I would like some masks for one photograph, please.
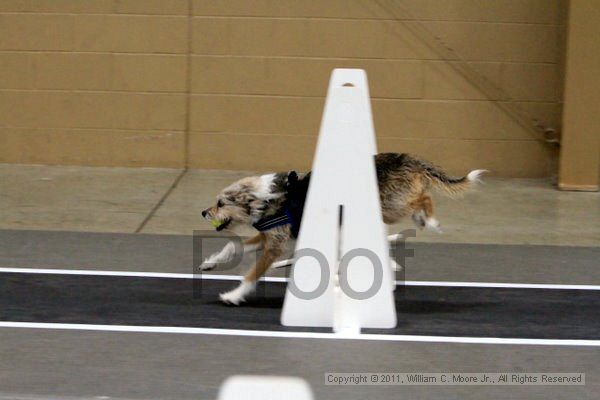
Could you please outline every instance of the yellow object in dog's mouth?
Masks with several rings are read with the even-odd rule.
[[[227,220],[213,220],[211,221],[212,225],[216,228],[217,231],[220,231],[224,229],[229,225],[231,221],[230,219],[225,219]]]

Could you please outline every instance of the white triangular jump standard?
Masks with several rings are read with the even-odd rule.
[[[397,326],[393,292],[394,282],[385,230],[382,220],[374,158],[376,147],[366,72],[358,69],[335,69],[331,75],[304,211],[302,224],[296,247],[295,261],[286,293],[281,319],[283,326],[331,327],[338,332],[357,333],[362,328],[392,328]],[[318,252],[323,256],[314,256]]]

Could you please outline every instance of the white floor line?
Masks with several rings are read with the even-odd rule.
[[[177,279],[231,280],[239,280],[243,277],[237,275],[197,274],[146,272],[124,271],[98,270],[45,269],[23,268],[0,268],[0,273],[54,274],[65,275],[110,276],[162,278]],[[513,288],[536,289],[575,290],[600,290],[600,285],[558,284],[542,284],[520,283],[494,282],[464,282],[442,281],[396,281],[396,285],[436,287],[464,287],[487,288]],[[264,277],[260,280],[268,282],[286,282],[288,278],[282,277]]]
[[[106,270],[90,270],[68,269],[48,269],[26,268],[0,268],[0,273],[17,273],[40,274],[74,275],[101,276],[139,277],[163,278],[180,279],[192,279],[195,277],[201,277],[201,274],[195,275],[191,274],[175,273],[144,272],[128,271]],[[201,278],[205,278],[203,274]]]
[[[503,338],[472,337],[430,336],[408,335],[364,334],[346,335],[335,333],[276,331],[244,330],[182,327],[142,326],[114,325],[76,324],[50,323],[15,322],[0,321],[0,328],[43,329],[123,332],[188,334],[257,337],[286,338],[363,340],[376,341],[416,342],[441,343],[487,344],[510,345],[541,345],[564,346],[600,346],[600,340],[549,339]]]

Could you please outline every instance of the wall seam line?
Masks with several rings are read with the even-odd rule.
[[[184,129],[184,158],[183,162],[184,166],[184,170],[188,170],[190,163],[190,142],[191,120],[191,115],[192,69],[192,42],[193,38],[192,33],[193,25],[192,27],[193,17],[193,0],[188,0],[187,31],[187,42],[186,65],[186,97]]]

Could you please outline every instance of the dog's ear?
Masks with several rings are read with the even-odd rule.
[[[294,191],[299,179],[298,178],[297,172],[292,170],[288,173],[287,177],[287,181],[285,187],[288,192],[292,192]]]

